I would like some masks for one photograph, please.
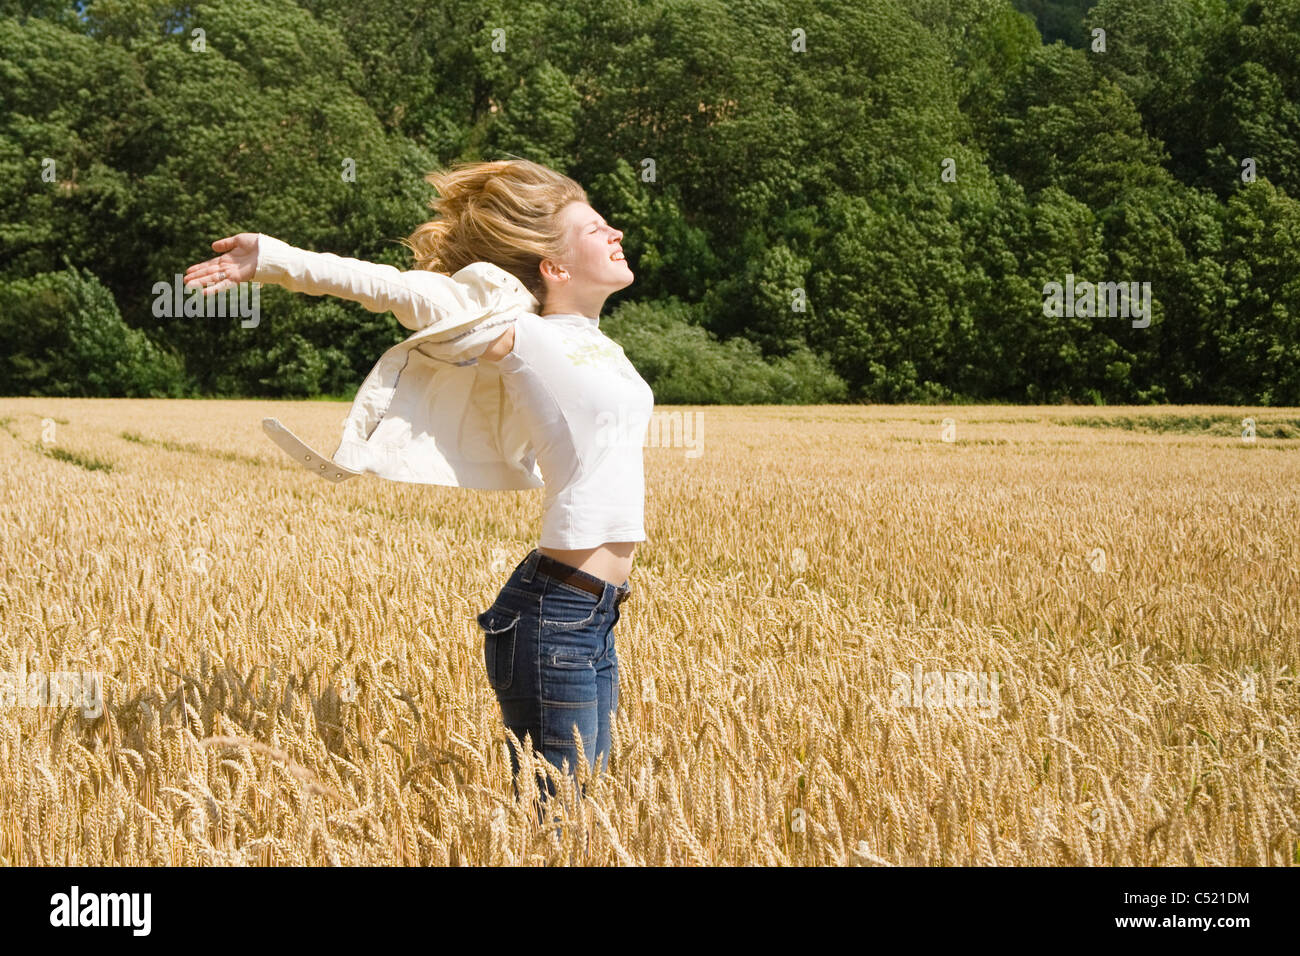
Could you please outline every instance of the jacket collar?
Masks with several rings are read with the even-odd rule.
[[[492,263],[485,261],[476,261],[462,268],[452,277],[463,280],[470,276],[479,279],[494,287],[498,288],[514,297],[526,299],[534,307],[540,307],[540,303],[513,274]]]
[[[466,266],[455,274],[455,278],[464,278],[463,274],[478,277],[509,294],[511,298],[521,304],[525,299],[531,308],[540,309],[541,304],[523,285],[514,275],[491,262],[477,261]],[[560,320],[570,323],[595,329],[599,329],[599,319],[575,313],[552,313],[542,316],[537,312],[540,317],[549,320]]]

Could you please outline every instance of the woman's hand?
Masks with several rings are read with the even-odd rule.
[[[206,295],[251,279],[255,276],[258,259],[258,233],[241,233],[236,235],[223,238],[212,243],[212,249],[222,255],[189,266],[184,277],[184,287],[202,287]]]

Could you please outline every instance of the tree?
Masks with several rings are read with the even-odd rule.
[[[185,393],[184,371],[180,357],[154,345],[143,331],[125,326],[109,291],[89,272],[69,265],[65,270],[0,283],[0,394],[93,397],[178,397]]]

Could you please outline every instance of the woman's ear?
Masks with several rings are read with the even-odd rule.
[[[544,279],[549,278],[555,281],[559,281],[568,278],[568,273],[565,268],[552,260],[548,259],[543,259],[539,265],[539,269]]]

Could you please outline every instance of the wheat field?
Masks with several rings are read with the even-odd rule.
[[[369,476],[334,486],[293,463],[261,433],[260,419],[275,415],[317,447],[332,452],[347,405],[333,402],[83,400],[0,398],[0,667],[20,693],[0,702],[0,862],[11,865],[642,865],[1292,865],[1300,863],[1300,573],[1300,412],[1280,409],[988,407],[679,408],[702,425],[703,453],[648,446],[646,531],[617,629],[621,690],[608,772],[561,788],[550,827],[512,795],[505,728],[486,678],[476,618],[540,533],[540,492],[491,492],[391,483]],[[22,681],[54,672],[100,674],[102,711],[33,700]]]

